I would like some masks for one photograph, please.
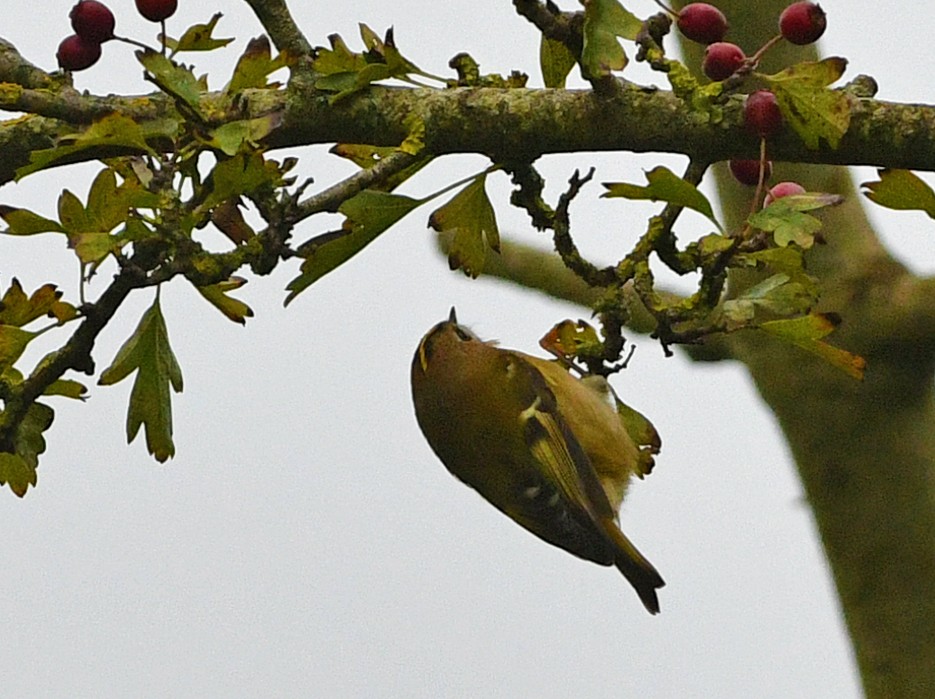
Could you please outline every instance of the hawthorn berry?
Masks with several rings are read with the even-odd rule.
[[[78,35],[74,34],[67,37],[60,43],[56,55],[59,66],[63,69],[69,71],[79,71],[88,68],[96,63],[101,55],[101,43],[90,41]]]
[[[785,39],[794,44],[803,45],[815,42],[824,32],[827,25],[826,14],[817,3],[803,1],[790,4],[781,14],[779,21],[780,32]]]
[[[752,159],[731,159],[728,164],[730,171],[736,180],[742,184],[749,186],[755,186],[759,184],[760,161]],[[772,167],[771,161],[765,161],[764,181],[768,180],[771,175]]]
[[[705,50],[702,66],[703,73],[713,81],[721,81],[733,75],[743,64],[746,59],[744,52],[735,44],[727,42],[717,42],[708,45]]]
[[[75,34],[88,41],[100,44],[113,38],[115,26],[115,17],[109,8],[96,0],[81,0],[73,7],[69,14],[71,24]]]
[[[138,11],[145,19],[155,22],[160,22],[168,18],[174,14],[177,8],[178,0],[134,0]]]
[[[677,26],[685,37],[698,43],[709,44],[720,42],[725,36],[729,26],[726,18],[720,10],[710,4],[698,2],[687,4],[677,15]]]
[[[784,197],[803,194],[806,193],[805,188],[796,182],[784,181],[773,186],[768,192],[764,200],[764,207],[769,205],[776,200]]]
[[[776,134],[781,128],[783,120],[775,95],[767,90],[758,90],[747,96],[744,107],[744,117],[746,126],[762,138],[768,138]]]

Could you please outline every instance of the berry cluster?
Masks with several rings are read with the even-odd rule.
[[[108,7],[97,0],[79,0],[69,13],[74,34],[65,38],[59,45],[56,56],[59,65],[63,70],[74,71],[83,70],[92,66],[99,60],[102,50],[102,44],[112,39],[121,39],[114,34],[116,24],[115,17]],[[177,8],[177,0],[135,0],[138,12],[146,19],[155,22],[161,22],[173,15]]]
[[[699,2],[688,4],[679,13],[662,6],[676,16],[676,26],[687,39],[706,45],[701,68],[703,73],[712,81],[720,81],[751,71],[757,64],[765,51],[779,41],[784,40],[797,45],[805,45],[815,42],[825,31],[827,24],[825,13],[817,3],[804,0],[790,4],[779,16],[779,34],[748,58],[740,47],[724,40],[729,28],[728,20],[720,10],[710,4]],[[775,95],[767,90],[758,90],[747,96],[744,108],[745,125],[763,140],[774,137],[782,128],[783,120]],[[729,168],[734,177],[742,184],[759,187],[769,178],[772,168],[763,147],[761,160],[734,159],[730,161]],[[768,193],[765,202],[804,191],[796,183],[779,183]]]

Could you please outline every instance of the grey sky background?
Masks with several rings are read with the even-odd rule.
[[[0,647],[6,696],[471,697],[854,697],[859,689],[845,632],[811,518],[777,426],[739,365],[696,366],[640,337],[632,367],[614,382],[621,396],[652,419],[664,438],[655,473],[634,485],[622,512],[622,527],[666,578],[659,617],[648,616],[620,573],[579,560],[528,535],[451,477],[422,440],[413,416],[408,385],[409,362],[420,336],[453,305],[479,335],[528,352],[555,322],[583,311],[483,279],[470,282],[439,258],[421,209],[283,310],[284,288],[298,267],[284,264],[272,277],[253,279],[239,294],[257,313],[244,329],[224,319],[182,280],[163,289],[162,304],[186,388],[174,401],[177,457],[164,466],[150,460],[141,439],[127,447],[123,423],[131,382],[93,389],[86,405],[55,399],[56,416],[35,488],[22,500],[0,491]],[[448,58],[465,49],[488,71],[524,70],[538,86],[537,35],[504,1],[368,2],[293,3],[293,12],[313,44],[338,31],[356,49],[358,20],[381,32],[393,24],[401,52],[429,72],[446,75]],[[877,77],[881,99],[931,102],[929,28],[917,4],[826,1],[829,23],[822,49],[851,59],[847,79],[863,71]],[[630,247],[653,207],[594,200],[602,188],[591,185],[572,208],[573,230],[587,253],[608,262]],[[51,280],[75,298],[78,266],[59,236],[0,240],[0,286],[16,275],[28,291]],[[51,70],[73,0],[47,0],[7,12],[0,32],[32,61]],[[261,30],[242,2],[197,3],[182,1],[169,33],[223,11],[218,34],[238,37],[232,47],[194,60],[220,88],[244,44]],[[680,158],[620,154],[553,157],[541,163],[553,202],[575,168],[598,167],[597,181],[636,181],[657,162],[680,167]],[[52,214],[62,185],[84,198],[98,165],[54,170],[0,189],[0,201]],[[887,244],[914,270],[935,269],[935,233],[923,215],[873,211]],[[110,43],[99,65],[76,76],[76,85],[96,93],[149,91],[129,47]],[[97,343],[98,369],[106,367],[153,297],[145,292],[125,307]],[[432,165],[404,190],[422,195],[487,165],[480,157],[452,157]],[[496,174],[489,186],[503,234],[537,240],[524,215],[509,208],[507,178]],[[301,150],[301,174],[324,186],[353,170],[319,148]],[[121,34],[149,41],[156,27],[137,18],[131,0],[111,0]],[[301,241],[337,223],[312,219],[296,231]],[[634,0],[626,5],[642,17],[656,10],[651,0]],[[681,239],[707,231],[701,219],[686,220]],[[99,294],[108,269],[90,287]]]

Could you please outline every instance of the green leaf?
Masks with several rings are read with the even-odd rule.
[[[196,115],[201,116],[200,103],[203,87],[201,81],[193,74],[191,70],[174,62],[159,52],[147,50],[135,52],[138,60],[150,74],[154,81],[161,90],[187,106]]]
[[[249,41],[246,49],[239,59],[230,81],[224,90],[226,95],[233,96],[247,89],[278,88],[280,83],[269,83],[267,79],[270,74],[290,64],[285,55],[281,54],[275,59],[271,58],[269,39],[264,35]]]
[[[57,396],[61,396],[84,401],[86,399],[87,387],[77,381],[68,379],[58,379],[48,386],[42,395]]]
[[[27,331],[15,326],[7,325],[0,325],[0,368],[13,365],[19,359],[29,342],[37,336],[37,333]]]
[[[45,168],[61,159],[89,149],[99,149],[125,151],[129,154],[146,153],[156,157],[156,153],[146,142],[147,134],[151,136],[160,135],[164,129],[171,129],[173,122],[163,120],[159,121],[158,128],[152,132],[146,131],[131,118],[117,114],[110,114],[94,122],[81,133],[62,136],[59,145],[53,148],[34,151],[30,154],[30,164],[16,170],[16,180],[20,180],[27,175]]]
[[[58,222],[41,216],[29,210],[5,206],[1,206],[0,215],[8,225],[8,229],[4,232],[11,235],[32,235],[47,232],[65,232]]]
[[[198,213],[210,210],[224,202],[265,187],[275,187],[282,183],[283,178],[278,165],[275,161],[265,159],[261,153],[239,153],[233,157],[221,160],[214,167],[210,175],[211,191],[199,207]]]
[[[838,195],[822,193],[806,193],[799,195],[791,195],[774,200],[770,205],[748,217],[748,221],[755,229],[772,232],[776,244],[782,247],[794,243],[806,250],[814,244],[814,236],[822,227],[821,221],[805,212],[840,204],[844,198]]]
[[[337,73],[355,73],[366,67],[367,63],[363,55],[350,51],[339,34],[332,34],[328,38],[332,48],[328,49],[321,47],[316,48],[316,56],[312,63],[313,72],[323,75],[331,75]]]
[[[603,183],[607,190],[602,196],[606,198],[619,197],[636,200],[664,201],[673,205],[689,208],[699,212],[711,221],[721,230],[721,226],[715,217],[710,202],[694,185],[679,177],[665,167],[659,166],[646,173],[647,187],[625,183]]]
[[[373,190],[363,190],[340,206],[338,211],[347,217],[341,230],[324,234],[309,241],[300,247],[300,253],[305,259],[301,267],[301,274],[290,282],[287,288],[290,292],[285,301],[286,306],[306,288],[353,257],[394,224],[424,201]]]
[[[625,429],[639,450],[640,458],[636,474],[641,479],[652,471],[654,464],[654,455],[658,454],[661,449],[661,439],[656,429],[649,419],[639,412],[621,401],[614,392],[613,396],[618,415]]]
[[[833,331],[841,320],[832,314],[813,313],[799,318],[764,322],[758,326],[762,330],[784,341],[795,345],[818,356],[856,379],[862,379],[866,361],[859,356],[821,341],[821,339]]]
[[[53,409],[41,403],[33,403],[28,409],[23,420],[18,426],[13,438],[14,453],[0,452],[0,485],[8,485],[17,496],[23,497],[31,485],[35,486],[37,479],[38,456],[45,451],[46,445],[43,434],[52,424],[55,415]]]
[[[935,218],[935,193],[929,185],[911,171],[887,168],[878,170],[879,181],[862,183],[861,187],[867,188],[864,195],[879,205],[896,210],[922,210],[931,218]]]
[[[385,147],[357,144],[337,144],[331,148],[329,152],[352,161],[362,168],[367,169],[379,163],[386,157],[401,149],[393,147]],[[422,156],[411,165],[389,177],[369,189],[390,192],[428,164],[432,160],[432,156]]]
[[[734,330],[748,326],[755,317],[758,308],[780,316],[791,316],[808,312],[818,300],[817,287],[807,279],[803,282],[794,280],[786,274],[778,273],[749,288],[738,297],[725,301],[721,309],[730,329]]]
[[[130,173],[121,184],[117,185],[115,173],[112,169],[108,168],[101,171],[92,184],[89,194],[86,212],[94,230],[98,232],[109,232],[119,225],[128,222],[131,210],[140,208],[157,209],[162,204],[159,195],[145,189],[135,175]]]
[[[828,89],[827,86],[838,80],[843,74],[847,64],[845,58],[831,57],[818,62],[805,62],[794,65],[777,74],[759,76],[768,82],[785,119],[799,135],[809,149],[818,150],[821,138],[825,140],[835,150],[849,127],[851,112],[848,96],[842,91]]]
[[[542,35],[540,42],[540,66],[546,88],[564,88],[566,79],[576,62],[576,58],[563,42]]]
[[[627,57],[617,38],[635,39],[642,26],[642,22],[621,6],[618,0],[580,0],[585,7],[585,17],[583,31],[583,45],[581,63],[585,77],[590,78],[607,75],[614,71],[622,70],[627,64]]]
[[[59,218],[63,228],[70,237],[78,233],[91,231],[95,229],[88,217],[84,206],[76,195],[65,188],[59,197],[58,204],[58,208]]]
[[[246,284],[247,280],[240,277],[232,277],[227,280],[210,286],[196,287],[201,295],[225,315],[228,319],[244,325],[247,317],[253,317],[253,310],[243,302],[227,295],[229,291],[235,290]]]
[[[232,42],[234,38],[218,39],[212,36],[215,26],[222,16],[222,13],[215,13],[208,23],[196,24],[188,28],[178,40],[167,39],[166,44],[173,54],[183,51],[210,51],[227,45]]]
[[[452,233],[453,237],[449,249],[448,259],[451,270],[460,269],[468,276],[476,278],[482,270],[488,247],[499,253],[500,245],[499,233],[494,211],[485,189],[486,173],[475,178],[463,189],[444,205],[433,212],[429,219],[429,226],[440,233]]]
[[[232,121],[224,124],[213,130],[210,144],[229,156],[233,156],[242,151],[249,151],[257,149],[261,141],[281,124],[282,116],[281,112],[275,112],[253,119]]]
[[[126,425],[128,442],[133,442],[141,426],[145,426],[147,449],[158,461],[163,462],[174,455],[175,449],[172,437],[172,419],[170,386],[176,393],[183,390],[182,374],[170,346],[166,325],[158,300],[145,312],[134,333],[121,347],[111,365],[102,373],[98,383],[102,385],[113,385],[136,371],[136,376],[130,398]]]

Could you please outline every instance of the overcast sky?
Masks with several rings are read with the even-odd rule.
[[[486,280],[468,281],[437,256],[421,209],[283,310],[284,287],[297,271],[293,264],[251,281],[239,294],[257,313],[244,329],[224,319],[182,280],[163,289],[163,309],[186,389],[174,402],[177,457],[164,466],[150,460],[141,439],[127,447],[123,423],[131,382],[93,389],[86,405],[59,400],[36,488],[23,500],[0,490],[0,652],[6,696],[649,697],[854,697],[859,693],[852,657],[810,514],[777,426],[740,365],[696,366],[641,337],[630,369],[614,382],[621,396],[651,418],[662,434],[663,450],[651,477],[635,483],[622,512],[622,527],[665,577],[660,616],[650,617],[618,572],[581,561],[532,537],[451,477],[425,444],[413,418],[408,383],[410,358],[422,334],[453,305],[478,334],[527,351],[557,321],[583,311]],[[537,36],[505,0],[381,1],[293,3],[294,13],[313,44],[338,31],[356,49],[358,20],[381,32],[392,24],[401,52],[430,73],[447,74],[446,61],[458,51],[469,51],[486,71],[524,70],[538,86]],[[879,79],[881,99],[929,102],[935,56],[917,50],[932,38],[917,3],[825,2],[830,21],[822,49],[851,59],[848,78],[865,71]],[[0,240],[0,286],[16,275],[28,291],[51,280],[75,298],[77,264],[59,236]],[[590,207],[584,195],[572,210],[573,228],[588,255],[609,262],[630,246],[652,208],[605,200]],[[34,62],[51,70],[73,0],[43,0],[5,14],[1,33]],[[238,36],[234,45],[196,62],[220,88],[240,50],[261,29],[241,2],[183,3],[169,33],[223,10],[218,34]],[[553,201],[575,168],[598,167],[597,181],[637,179],[657,162],[679,167],[679,158],[590,154],[547,158],[542,165]],[[83,197],[99,165],[55,170],[0,189],[0,201],[52,214],[62,185]],[[932,229],[922,215],[873,212],[895,254],[920,272],[935,268]],[[76,86],[99,93],[148,91],[128,46],[107,45],[100,65],[76,76]],[[431,165],[404,191],[422,195],[487,165],[480,157],[452,157]],[[99,369],[107,366],[153,296],[143,291],[103,333],[95,352]],[[508,182],[496,174],[490,187],[503,233],[535,241],[526,217],[508,207]],[[324,186],[353,170],[317,148],[305,150],[301,173]],[[111,0],[120,33],[147,40],[155,27],[136,18],[131,0]],[[301,241],[336,224],[315,218],[296,230]],[[641,16],[656,11],[651,0],[632,0],[627,6]],[[706,232],[704,221],[687,219],[684,236]],[[91,288],[97,294],[108,277],[103,271]]]

